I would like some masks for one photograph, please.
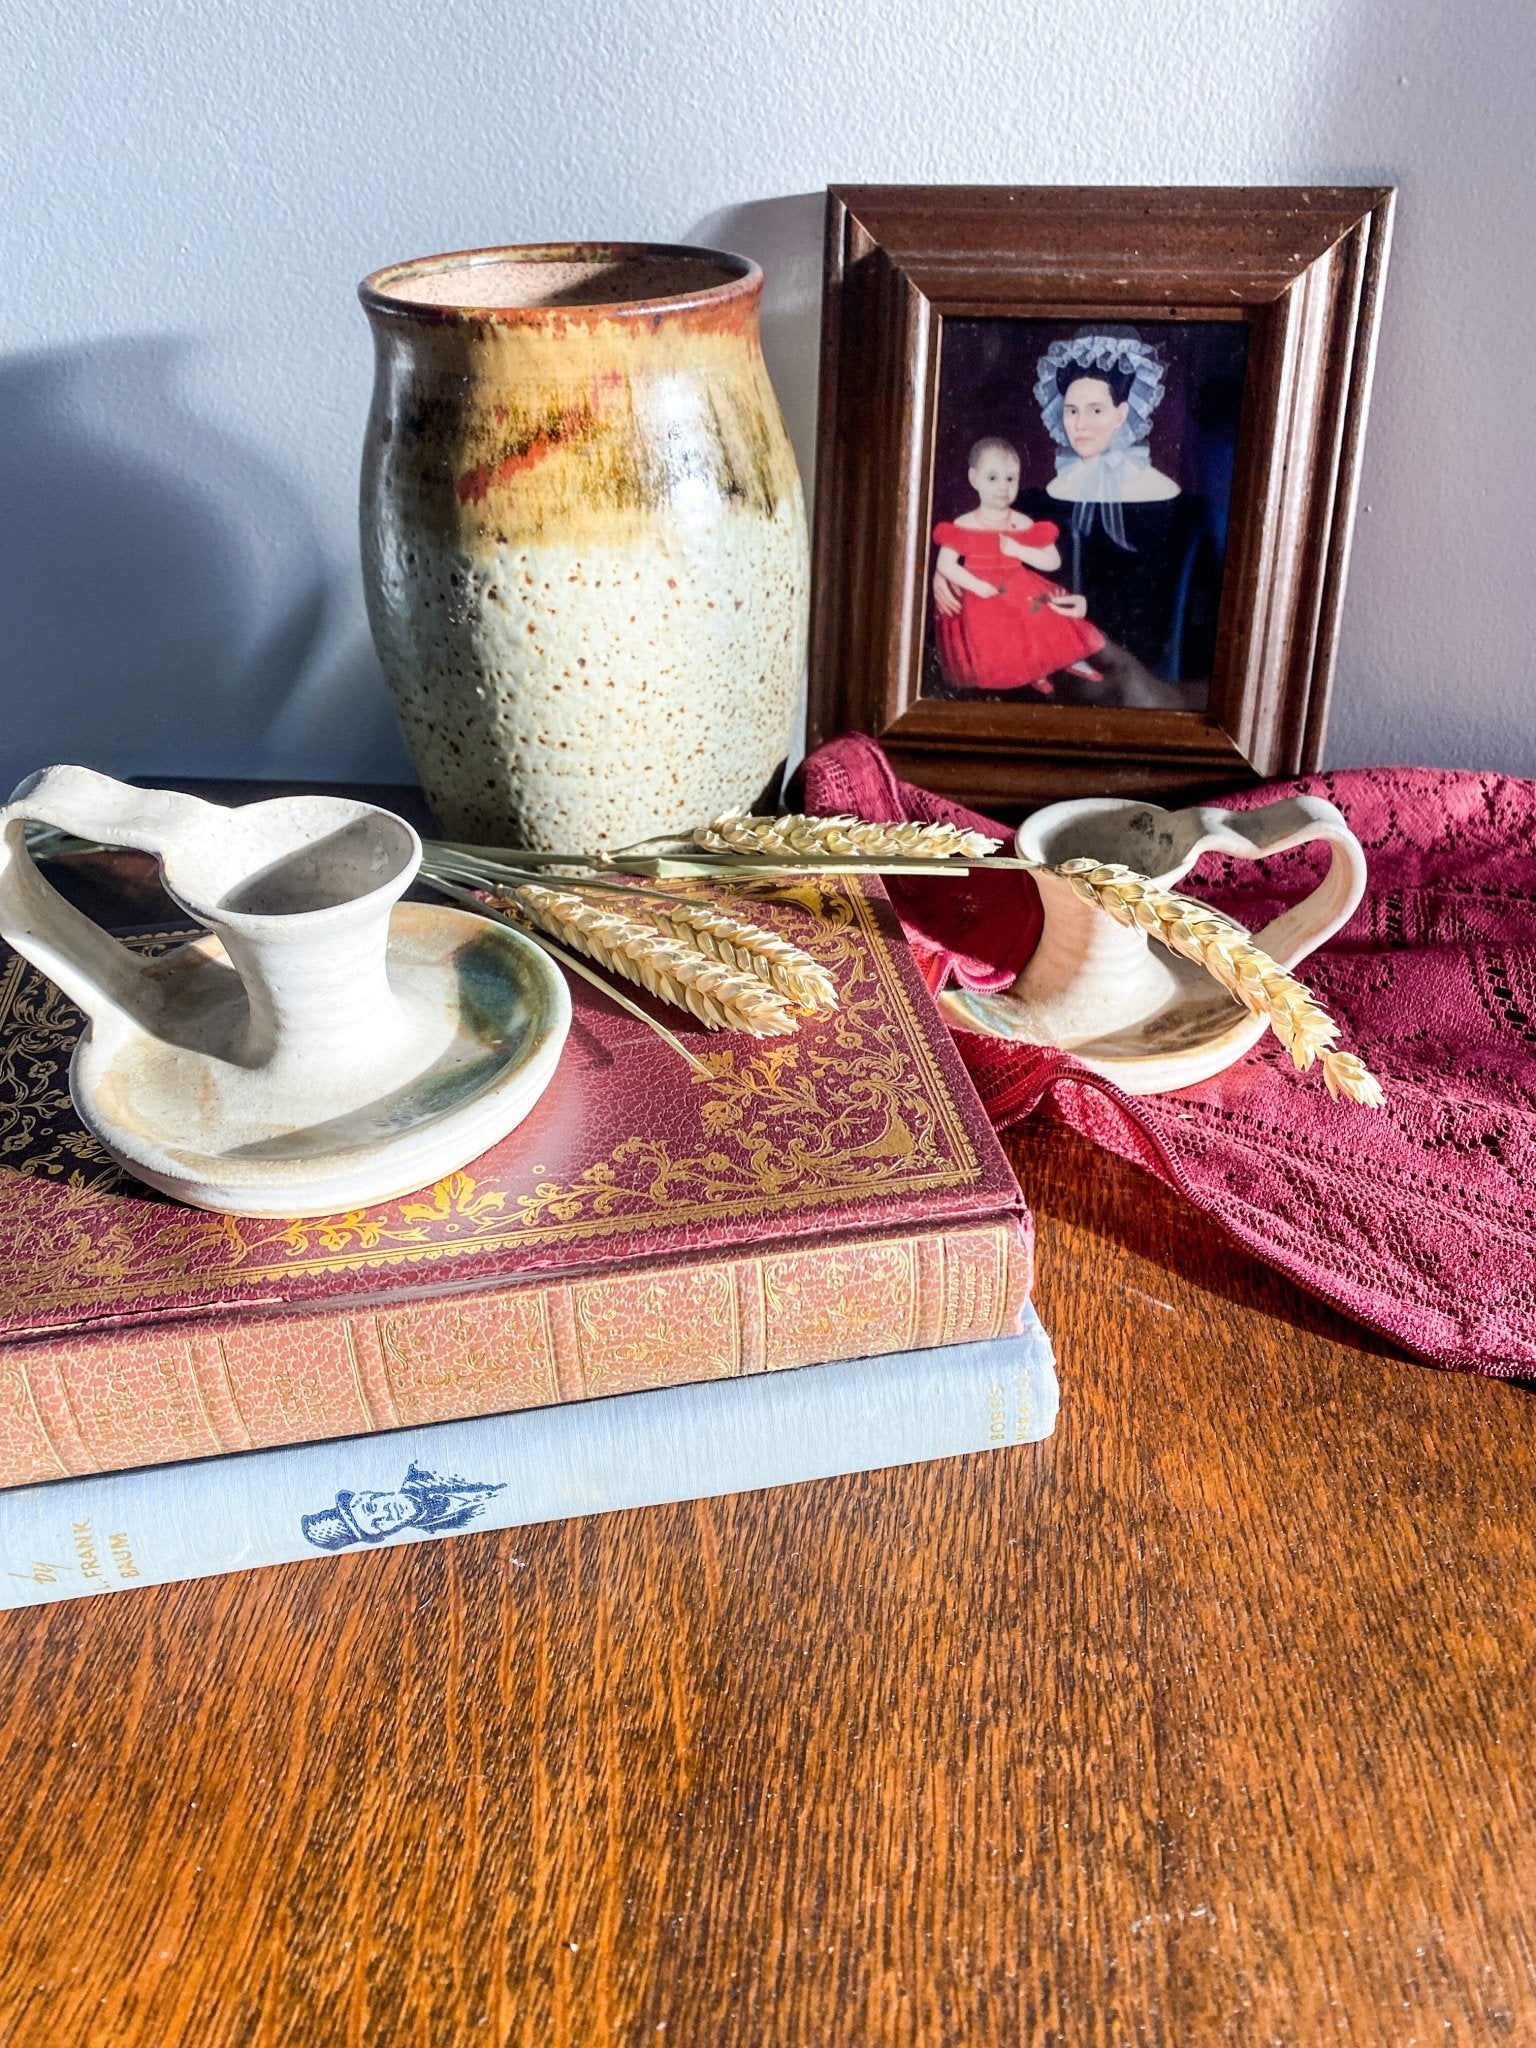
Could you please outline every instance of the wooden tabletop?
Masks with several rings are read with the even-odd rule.
[[[1055,2048],[1323,2048],[1536,2041],[1534,1415],[1525,1389],[1440,1374],[1397,1357],[1252,1264],[1144,1175],[1046,1129],[1014,1146],[1040,1225],[1039,1307],[1058,1347],[1064,1405],[1051,1443],[776,1493],[449,1541],[0,1616],[0,2040],[9,2048],[340,2048],[340,2044],[653,2044],[653,2048],[877,2048],[900,2043]]]

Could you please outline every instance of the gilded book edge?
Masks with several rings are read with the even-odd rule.
[[[1008,1214],[944,1229],[783,1244],[754,1253],[698,1257],[371,1306],[173,1321],[126,1331],[98,1330],[0,1347],[0,1487],[544,1406],[656,1386],[682,1384],[995,1337],[1012,1328],[1030,1288],[1030,1238],[1022,1215]]]

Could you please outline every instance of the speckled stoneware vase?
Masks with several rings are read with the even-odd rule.
[[[591,851],[690,826],[727,807],[756,800],[784,760],[804,658],[808,577],[805,519],[796,465],[760,350],[761,271],[743,257],[680,247],[581,244],[481,250],[422,259],[375,272],[359,290],[374,331],[378,368],[362,473],[362,549],[371,627],[407,741],[433,809],[452,838]]]

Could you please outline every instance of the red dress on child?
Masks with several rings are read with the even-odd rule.
[[[972,575],[997,587],[998,594],[990,599],[962,590],[962,610],[956,618],[935,610],[937,647],[944,675],[952,686],[990,691],[1031,687],[1050,695],[1049,676],[1097,653],[1105,644],[1103,634],[1085,618],[1070,617],[1054,609],[1048,599],[1065,594],[1061,586],[1001,550],[1002,538],[1040,549],[1056,542],[1059,529],[1048,520],[1013,529],[967,528],[946,521],[934,529],[935,543],[954,550]]]

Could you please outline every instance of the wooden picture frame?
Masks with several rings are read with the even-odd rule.
[[[828,189],[807,744],[855,729],[878,737],[900,774],[989,810],[1017,813],[1054,798],[1115,792],[1181,802],[1258,779],[1302,773],[1320,764],[1394,193],[1390,188],[1153,189],[839,186]],[[1242,353],[1228,446],[1218,579],[1203,647],[1210,677],[1167,687],[1189,709],[1132,701],[1059,702],[997,688],[946,697],[932,578],[934,521],[955,516],[934,500],[942,398],[960,420],[961,400],[940,393],[946,334],[1021,356],[1036,335],[1095,331],[1107,324],[1151,340],[1150,356],[1222,344]],[[1063,444],[1056,483],[1077,459]]]

